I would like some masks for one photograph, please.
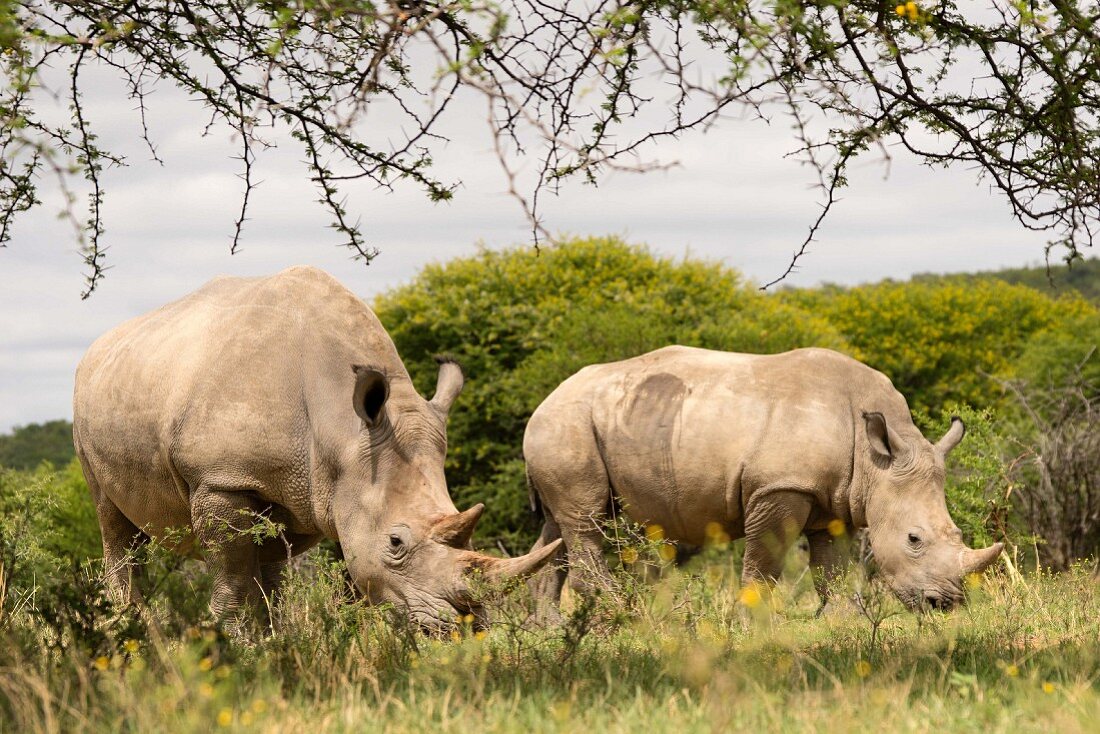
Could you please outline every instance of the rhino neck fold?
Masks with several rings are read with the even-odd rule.
[[[847,491],[847,509],[852,526],[856,528],[868,528],[867,509],[867,504],[869,487],[864,482],[858,481],[854,476]]]

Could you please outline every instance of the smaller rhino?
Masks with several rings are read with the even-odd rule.
[[[876,562],[893,591],[906,606],[949,609],[963,600],[962,579],[991,565],[1002,550],[1000,542],[982,550],[969,550],[946,508],[944,458],[964,437],[965,427],[958,417],[936,445],[927,441],[914,424],[906,401],[884,374],[830,349],[801,349],[774,355],[750,355],[671,346],[623,361],[586,367],[560,385],[535,411],[525,431],[524,452],[532,508],[546,516],[534,553],[563,537],[565,545],[554,565],[546,567],[531,582],[543,621],[553,617],[567,573],[561,562],[567,555],[571,585],[582,593],[613,584],[603,554],[602,523],[618,503],[635,523],[660,525],[668,539],[699,547],[712,537],[746,538],[743,582],[772,581],[780,575],[784,554],[801,533],[808,538],[811,568],[824,606],[829,582],[840,568],[836,535],[866,527]]]

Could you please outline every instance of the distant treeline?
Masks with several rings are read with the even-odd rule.
[[[1094,303],[1100,303],[1100,257],[1075,261],[1072,266],[1060,265],[1052,265],[1049,269],[1043,266],[1005,269],[972,273],[947,275],[927,274],[918,274],[911,279],[915,282],[935,282],[947,280],[969,282],[977,280],[994,279],[1014,284],[1027,286],[1051,295],[1059,295],[1075,291]]]
[[[52,420],[44,423],[34,423],[14,428],[10,434],[0,434],[0,467],[23,470],[32,469],[46,461],[58,467],[68,464],[75,457],[72,434],[72,424],[67,420]]]

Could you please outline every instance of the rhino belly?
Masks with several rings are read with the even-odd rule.
[[[605,457],[613,495],[631,521],[648,526],[659,525],[668,539],[693,545],[702,545],[722,532],[731,537],[740,537],[743,533],[737,472],[725,470],[720,459],[713,461],[703,461],[696,466],[678,464],[668,451],[631,451],[616,457]]]

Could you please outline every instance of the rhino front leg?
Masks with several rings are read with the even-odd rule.
[[[258,608],[262,602],[263,575],[259,557],[259,547],[248,532],[255,522],[255,509],[249,497],[239,492],[204,489],[197,491],[192,497],[192,524],[213,580],[210,608],[216,618],[229,622],[236,629],[250,608]]]
[[[773,584],[781,575],[786,553],[803,530],[812,508],[812,501],[799,493],[791,491],[772,491],[757,494],[747,509],[745,528],[746,541],[742,579],[742,584],[759,583]]]
[[[820,597],[821,603],[815,615],[820,616],[828,603],[832,584],[840,574],[847,556],[844,544],[827,530],[818,530],[806,532],[809,552],[809,564],[815,587]]]

